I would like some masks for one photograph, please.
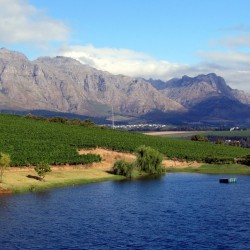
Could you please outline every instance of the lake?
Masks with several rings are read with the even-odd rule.
[[[250,176],[233,176],[238,178],[238,182],[233,184],[219,184],[219,178],[232,176],[229,175],[211,175],[180,173],[175,173],[156,178],[128,181],[95,183],[81,186],[57,189],[44,192],[31,193],[15,195],[0,196],[0,249],[148,249],[250,249]]]

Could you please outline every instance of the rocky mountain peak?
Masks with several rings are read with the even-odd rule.
[[[33,62],[36,63],[40,63],[44,64],[49,65],[51,64],[56,66],[69,65],[73,65],[77,66],[82,65],[80,62],[72,58],[60,56],[55,56],[57,57],[40,57]]]
[[[209,97],[226,97],[233,100],[239,100],[243,103],[247,103],[249,99],[248,95],[241,93],[230,88],[222,77],[218,76],[214,73],[207,74],[202,74],[195,77],[184,76],[181,78],[175,78],[165,82],[158,80],[154,80],[150,79],[151,84],[157,89],[162,91],[167,97],[176,101],[180,103],[186,107],[189,108],[203,100]]]
[[[2,50],[2,54],[6,54],[7,56],[0,57],[0,106],[11,107],[14,105],[23,109],[39,109],[64,112],[75,113],[83,115],[100,116],[110,115],[111,105],[113,105],[116,114],[128,116],[135,116],[147,113],[153,110],[173,111],[185,109],[182,105],[168,98],[151,86],[151,84],[143,79],[139,80],[129,77],[118,75],[113,75],[109,73],[95,69],[87,65],[82,64],[76,60],[71,58],[59,56],[53,58],[49,57],[41,57],[34,61],[30,61],[19,53],[13,52],[6,50]],[[8,64],[3,61],[5,57],[9,58]],[[15,58],[25,58],[26,62]]]
[[[216,116],[225,118],[224,114],[228,114],[227,118],[231,119],[230,113],[234,107],[234,113],[245,114],[249,113],[250,95],[242,91],[234,90],[228,86],[223,78],[213,73],[205,75],[199,75],[195,77],[184,76],[181,78],[175,78],[166,82],[159,80],[147,80],[140,78],[133,78],[122,75],[114,75],[104,71],[100,71],[71,58],[59,56],[53,58],[49,57],[41,57],[34,61],[29,61],[26,56],[18,52],[12,51],[2,48],[0,51],[0,109],[29,110],[43,110],[64,112],[84,115],[105,117],[110,116],[111,106],[113,106],[115,114],[123,119],[134,117],[141,117],[145,115],[160,114],[160,118],[166,119],[173,117],[178,113],[190,115],[196,119],[204,114],[212,117]],[[167,118],[164,116],[168,114]]]
[[[17,60],[22,61],[27,61],[28,59],[25,55],[19,52],[13,51],[11,51],[5,48],[1,48],[0,51],[0,59],[7,61],[19,61]]]

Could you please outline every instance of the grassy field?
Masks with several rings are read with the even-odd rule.
[[[230,146],[219,145],[215,145],[211,143],[197,142],[190,141],[173,138],[164,138],[136,133],[99,128],[91,128],[74,125],[69,125],[31,120],[24,117],[0,114],[0,152],[5,152],[10,154],[13,166],[24,166],[33,165],[45,161],[52,165],[75,164],[89,163],[101,160],[97,156],[91,155],[78,155],[77,150],[83,148],[92,148],[99,147],[129,152],[133,152],[138,146],[143,145],[150,146],[158,150],[166,156],[172,158],[202,161],[207,157],[226,158],[232,158],[244,156],[250,154],[250,149],[239,148]]]
[[[193,173],[210,174],[231,174],[246,175],[250,175],[250,167],[248,166],[241,165],[235,164],[225,165],[205,164],[197,168],[187,167],[189,168],[177,168],[179,169],[173,168],[169,168],[168,167],[167,172],[189,172]]]
[[[111,175],[103,169],[88,169],[78,166],[85,166],[92,163],[101,161],[101,156],[94,153],[79,154],[79,149],[98,148],[103,148],[125,152],[133,152],[141,145],[151,146],[152,148],[156,149],[169,159],[183,159],[189,161],[203,161],[208,157],[214,157],[220,159],[232,159],[250,154],[250,149],[221,145],[217,145],[210,143],[189,141],[180,139],[159,137],[123,131],[108,129],[97,127],[87,127],[76,125],[70,125],[32,120],[19,116],[8,115],[0,114],[0,152],[8,153],[11,157],[11,166],[26,166],[16,171],[12,168],[4,173],[3,182],[0,186],[0,189],[7,189],[17,192],[23,192],[41,190],[54,187],[75,185],[99,181],[120,179],[124,177]],[[168,171],[184,171],[204,173],[235,173],[250,174],[250,167],[225,165],[205,165],[199,168],[169,168]],[[27,175],[36,176],[32,166],[42,161],[46,162],[53,166],[61,166],[70,165],[71,170],[59,169],[53,171],[46,176],[46,181],[42,182],[32,178],[28,178]]]
[[[36,178],[31,178],[27,177],[28,175],[36,177],[37,175],[34,170],[30,168],[24,170],[16,171],[5,171],[3,178],[3,183],[0,184],[0,188],[6,190],[10,190],[15,193],[31,192],[44,190],[52,188],[69,186],[73,186],[77,185],[103,181],[114,180],[120,180],[124,179],[124,177],[111,174],[103,170],[99,169],[84,169],[79,167],[75,167],[70,170],[63,170],[65,169],[53,171],[47,174],[44,181],[40,181],[35,179]]]

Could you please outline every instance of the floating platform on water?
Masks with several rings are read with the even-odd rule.
[[[220,181],[218,182],[223,183],[236,183],[237,182],[237,178],[222,178],[218,180]]]

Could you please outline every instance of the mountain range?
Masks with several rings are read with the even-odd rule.
[[[36,111],[40,110],[54,112],[58,112],[110,119],[112,108],[117,121],[133,121],[137,120],[155,122],[173,123],[234,124],[250,124],[250,94],[243,91],[233,89],[228,86],[223,78],[213,73],[194,77],[183,76],[182,78],[175,78],[165,82],[160,80],[136,78],[122,75],[114,75],[107,72],[98,70],[71,58],[58,56],[53,58],[43,57],[31,61],[21,53],[1,48],[0,53],[0,110],[17,111]]]

